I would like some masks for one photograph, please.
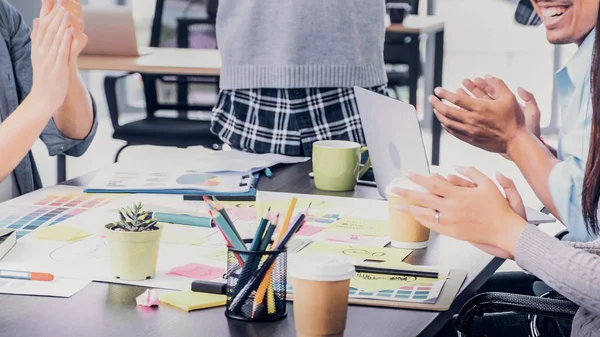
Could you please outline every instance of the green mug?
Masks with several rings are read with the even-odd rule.
[[[327,191],[349,191],[354,189],[358,180],[371,167],[370,158],[366,163],[362,169],[360,169],[361,155],[368,150],[366,146],[361,146],[361,144],[349,141],[326,140],[313,143],[313,151],[312,160],[314,179],[315,185],[317,189]]]

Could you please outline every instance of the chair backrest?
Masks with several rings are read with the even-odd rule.
[[[412,43],[417,43],[416,37],[411,37],[401,33],[386,33],[386,36],[384,48],[384,60],[386,64],[408,64],[411,60],[411,53],[409,53],[409,45]],[[410,14],[417,15],[418,13],[420,0],[386,0],[386,3],[404,3],[408,4],[413,8]]]
[[[150,47],[210,49],[216,49],[216,33],[215,29],[217,0],[156,0],[155,11],[150,42]],[[200,76],[176,76],[172,75],[160,76],[144,75],[144,84],[146,88],[146,100],[148,112],[152,114],[157,110],[170,110],[169,106],[177,105],[180,119],[187,116],[186,111],[193,110],[209,110],[214,103],[207,104],[205,87],[201,87],[201,83],[214,85],[218,84],[218,78],[211,76],[204,77]]]
[[[418,0],[386,0],[386,3],[404,3],[409,4],[412,8],[411,14],[417,15],[418,13],[420,1]]]

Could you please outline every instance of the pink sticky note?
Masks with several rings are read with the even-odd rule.
[[[173,275],[177,275],[187,277],[198,280],[209,281],[218,278],[222,278],[225,271],[224,269],[195,263],[190,264],[174,268],[166,274]]]
[[[147,289],[144,293],[140,295],[136,298],[136,302],[138,306],[147,307],[158,306],[159,304],[159,299],[157,294],[155,290],[153,289]]]
[[[322,231],[325,228],[313,226],[308,225],[304,224],[297,233],[298,235],[305,236],[312,236]]]
[[[256,215],[256,211],[254,208],[246,207],[240,207],[242,208],[235,207],[231,207],[233,208],[228,208],[226,209],[228,214],[236,219],[244,221],[253,221],[257,219]]]

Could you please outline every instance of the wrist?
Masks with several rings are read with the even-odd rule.
[[[511,216],[503,221],[502,231],[498,236],[498,241],[495,245],[507,252],[513,256],[515,256],[517,246],[521,236],[523,232],[528,225],[528,222],[517,214],[512,212]]]
[[[528,138],[532,135],[530,131],[524,126],[520,126],[515,132],[513,136],[507,141],[506,148],[506,153],[508,157],[512,160],[514,155],[519,151],[519,149]]]
[[[37,90],[36,88],[32,88],[32,90],[26,99],[28,103],[35,111],[46,112],[51,115],[54,115],[59,109],[62,103],[54,97],[46,93],[42,90]]]

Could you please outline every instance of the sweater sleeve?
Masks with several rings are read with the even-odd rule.
[[[582,249],[576,248],[544,233],[536,227],[530,225],[524,231],[519,240],[515,256],[517,263],[524,269],[535,275],[552,288],[575,303],[593,313],[600,316],[600,281],[600,256]],[[592,244],[596,250],[600,245],[600,240]]]

